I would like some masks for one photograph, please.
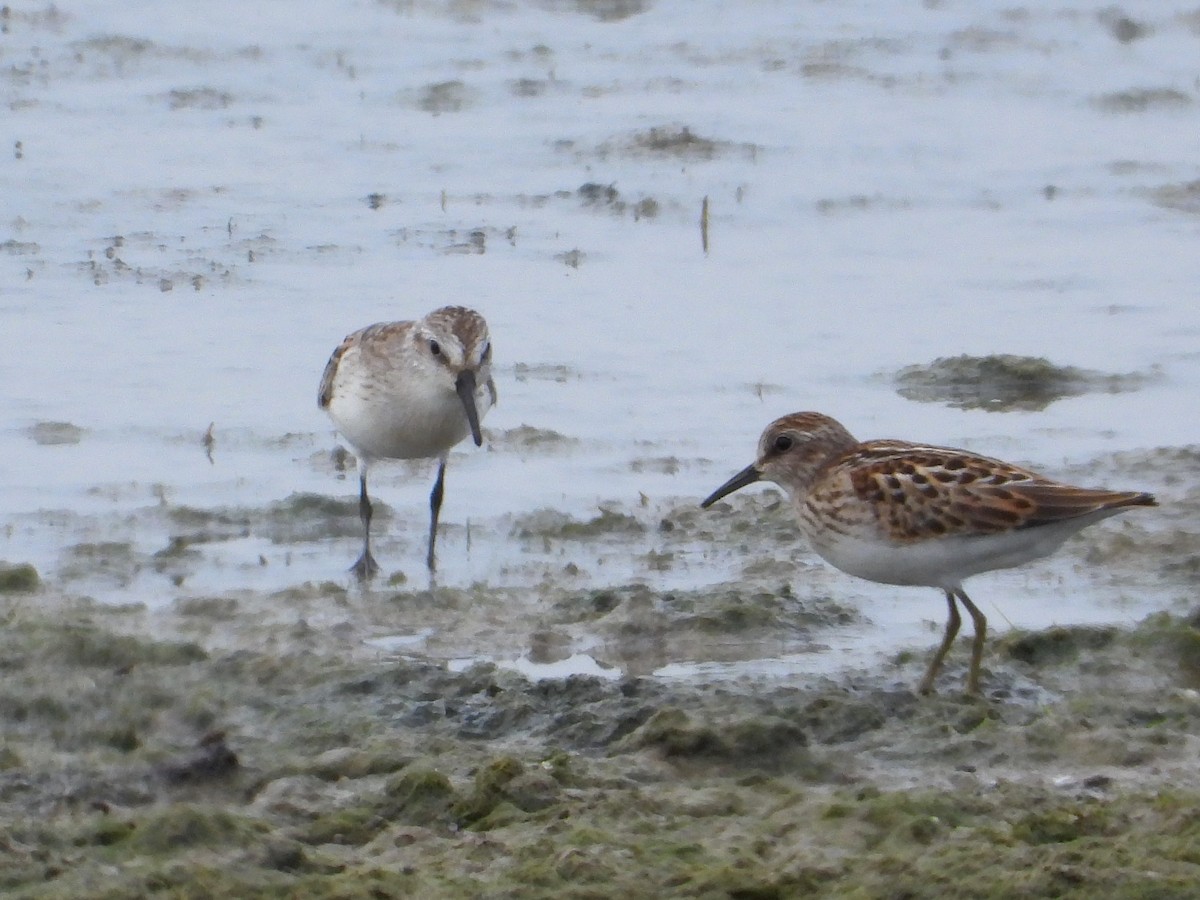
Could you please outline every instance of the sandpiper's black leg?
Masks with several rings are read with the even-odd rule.
[[[431,519],[428,543],[427,566],[431,574],[436,568],[436,560],[435,551],[438,523],[444,492],[444,479],[446,467],[446,457],[439,460],[438,474],[430,496]]]
[[[379,567],[370,552],[370,524],[372,516],[372,507],[368,496],[367,487],[366,472],[362,471],[360,475],[360,492],[359,511],[364,530],[364,537],[362,553],[358,559],[350,569],[360,581],[367,581],[379,572]]]

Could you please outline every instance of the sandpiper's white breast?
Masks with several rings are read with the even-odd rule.
[[[470,434],[468,418],[452,381],[439,375],[408,369],[379,369],[361,364],[362,355],[347,353],[341,361],[328,408],[329,415],[345,439],[360,453],[370,458],[410,459],[437,457]],[[481,420],[493,404],[487,384],[477,385],[475,396],[478,414]]]
[[[331,356],[322,379],[318,399],[344,438],[365,459],[395,458],[400,459],[440,457],[472,432],[467,405],[473,406],[472,412],[480,420],[495,403],[495,388],[490,375],[491,349],[486,323],[477,312],[463,307],[442,307],[420,320],[374,324],[348,335]],[[463,393],[472,382],[474,403],[468,404]]]

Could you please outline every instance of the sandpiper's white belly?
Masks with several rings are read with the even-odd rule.
[[[865,535],[803,529],[814,550],[825,560],[844,572],[879,583],[902,585],[927,586],[949,589],[960,586],[963,580],[981,572],[1017,566],[1051,554],[1080,527],[1080,522],[1068,520],[1062,523],[984,535],[947,536],[911,542],[891,542]]]
[[[470,426],[462,401],[453,390],[431,379],[401,379],[361,373],[343,361],[327,411],[340,433],[360,454],[370,458],[412,459],[439,457],[470,434]],[[475,393],[478,414],[481,420],[491,407],[491,394],[486,384],[478,387]]]

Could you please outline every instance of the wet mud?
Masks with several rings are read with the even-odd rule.
[[[1200,872],[1196,854],[1200,717],[1200,612],[1193,611],[1197,567],[1195,453],[1182,450],[1112,456],[1095,465],[1119,476],[1160,465],[1167,503],[1164,521],[1092,528],[1062,553],[1120,583],[1175,599],[1134,626],[1070,626],[1002,632],[987,644],[983,697],[964,697],[965,637],[930,698],[912,691],[937,636],[862,666],[678,670],[679,660],[729,661],[826,656],[840,631],[872,628],[839,578],[811,562],[778,495],[750,494],[709,512],[689,504],[605,505],[585,519],[548,509],[511,518],[508,536],[536,561],[518,584],[429,585],[401,576],[362,589],[342,577],[269,591],[243,589],[156,603],[98,603],[68,589],[89,565],[98,579],[126,578],[139,565],[172,565],[181,585],[206,563],[189,549],[258,532],[298,548],[314,538],[336,548],[355,543],[353,503],[299,495],[261,509],[157,509],[176,534],[167,552],[147,561],[123,543],[77,545],[53,573],[14,563],[0,568],[0,726],[0,890],[11,897],[632,897],[1190,896]],[[661,582],[708,545],[705,565],[720,569],[723,555],[740,560],[728,582],[671,590]],[[646,577],[604,581],[605,559],[638,557]],[[519,431],[508,440],[559,443],[557,435]]]
[[[884,667],[817,679],[743,677],[709,682],[626,674],[533,680],[487,662],[465,665],[370,648],[354,623],[363,616],[404,615],[435,600],[414,595],[354,594],[330,585],[309,585],[285,595],[193,602],[155,613],[68,600],[49,592],[6,595],[0,654],[6,673],[0,699],[5,738],[0,753],[0,886],[11,897],[518,897],[685,896],[689,897],[958,896],[1188,896],[1197,879],[1197,735],[1200,719],[1200,616],[1157,615],[1133,628],[1067,628],[1007,635],[990,646],[984,698],[962,697],[954,668],[935,697],[918,699],[908,685],[919,663],[903,655]],[[302,614],[318,606],[341,612],[318,628]],[[476,602],[453,592],[438,605]],[[590,615],[613,603],[593,596]]]

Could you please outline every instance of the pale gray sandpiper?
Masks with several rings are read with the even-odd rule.
[[[726,482],[700,504],[706,508],[733,491],[760,480],[775,482],[791,496],[802,532],[818,555],[844,572],[878,583],[935,587],[944,591],[950,613],[941,643],[918,689],[928,694],[961,624],[956,599],[973,618],[975,633],[966,691],[978,694],[987,619],[964,592],[962,581],[977,573],[1015,566],[1048,555],[1079,530],[1130,507],[1158,505],[1150,493],[1081,488],[1059,483],[1014,465],[965,451],[892,440],[858,441],[837,421],[816,412],[801,412],[772,421],[760,438],[756,461]]]
[[[498,399],[491,373],[492,348],[486,322],[478,312],[460,306],[446,306],[433,311],[420,320],[377,323],[349,334],[334,351],[327,364],[319,386],[318,401],[357,456],[360,484],[359,510],[364,529],[363,551],[351,570],[363,581],[375,575],[379,568],[370,551],[371,504],[368,495],[367,478],[370,465],[377,460],[437,458],[440,464],[431,494],[427,565],[431,573],[436,567],[435,547],[448,452],[469,434],[477,446],[482,446],[480,422]]]

